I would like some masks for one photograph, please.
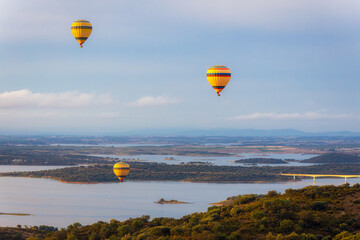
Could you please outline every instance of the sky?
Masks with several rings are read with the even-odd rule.
[[[360,67],[360,0],[291,0],[186,0],[182,1],[164,0],[141,0],[131,1],[109,0],[98,1],[90,0],[63,1],[47,0],[0,0],[0,133],[12,132],[27,133],[119,133],[142,129],[193,128],[201,129],[224,128],[247,129],[274,129],[291,128],[306,131],[360,131]],[[206,79],[206,70],[213,65],[224,65],[230,68],[233,76],[219,98]],[[81,49],[69,30],[72,22],[79,19],[90,20],[94,31]]]

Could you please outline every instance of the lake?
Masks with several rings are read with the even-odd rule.
[[[286,160],[286,159],[303,160],[318,156],[313,154],[269,154],[247,153],[240,154],[242,155],[208,157],[183,156],[175,155],[140,155],[122,156],[118,155],[96,154],[92,154],[88,156],[105,157],[122,160],[129,161],[137,160],[136,161],[152,162],[172,164],[178,164],[182,162],[186,163],[195,161],[202,162],[208,162],[214,165],[223,166],[248,166],[250,165],[239,163],[235,163],[234,160],[253,158],[272,158]],[[290,162],[287,164],[258,164],[255,166],[306,166],[315,165],[312,163]],[[172,158],[175,160],[164,160],[167,158]]]
[[[159,143],[155,144],[156,143],[112,143],[94,144],[86,144],[76,143],[78,144],[72,143],[67,144],[63,143],[58,143],[60,144],[50,144],[50,146],[68,146],[87,147],[129,147],[148,147],[152,146],[157,147],[168,146],[172,146],[176,144],[172,144],[162,143],[164,144]]]
[[[122,183],[82,184],[69,184],[47,179],[43,179],[8,177],[0,177],[0,212],[9,213],[28,213],[32,216],[12,216],[0,215],[0,226],[15,226],[19,224],[31,226],[38,225],[47,225],[59,227],[65,227],[75,222],[79,222],[84,225],[94,223],[98,221],[108,221],[112,219],[122,220],[148,215],[152,217],[170,217],[179,218],[185,215],[200,211],[206,211],[210,203],[223,200],[230,196],[252,193],[261,194],[274,190],[282,192],[289,188],[301,188],[313,184],[311,179],[297,182],[275,183],[231,183],[227,184],[219,183],[159,182],[150,182],[130,181]],[[167,205],[154,204],[159,198],[182,200],[193,204]],[[316,179],[316,185],[332,184],[337,185],[344,183],[344,179]],[[348,179],[351,184],[360,182],[360,179]]]
[[[34,171],[49,170],[63,168],[70,167],[74,167],[72,166],[36,166],[30,165],[32,166],[20,165],[0,165],[0,173],[11,172],[19,172],[26,171],[26,172],[30,171]],[[1,209],[0,211],[1,213]]]

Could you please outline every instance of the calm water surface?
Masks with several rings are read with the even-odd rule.
[[[136,147],[141,146],[139,147],[153,146],[157,147],[166,146],[172,146],[176,144],[165,144],[157,143],[159,144],[148,143],[150,144],[142,143],[131,143],[119,144],[115,143],[99,144],[64,144],[60,143],[62,144],[50,144],[50,146],[72,146],[91,147]]]
[[[63,168],[70,167],[74,167],[72,166],[27,166],[21,165],[23,166],[17,165],[0,165],[0,173],[11,172],[15,172],[24,171],[28,172],[29,171],[34,171],[49,170]]]
[[[0,212],[11,213],[28,213],[32,216],[12,216],[0,215],[0,226],[14,226],[18,224],[31,226],[36,225],[48,225],[60,227],[65,227],[75,222],[79,222],[84,225],[94,223],[100,220],[107,221],[114,219],[122,220],[147,215],[154,217],[171,217],[178,218],[197,211],[206,211],[210,203],[223,200],[230,196],[251,193],[261,194],[273,190],[282,192],[289,188],[300,188],[313,184],[311,179],[298,182],[257,184],[249,183],[224,184],[208,183],[164,182],[139,182],[133,181],[121,183],[86,184],[69,184],[47,179],[41,179],[6,177],[0,177]],[[187,201],[193,204],[165,205],[153,203],[160,198]],[[344,179],[317,179],[316,185],[334,184],[338,185],[344,183]],[[360,182],[360,179],[348,179],[351,184]]]
[[[134,160],[139,161],[152,162],[172,164],[178,164],[183,162],[187,163],[196,161],[203,162],[208,162],[215,165],[222,166],[250,166],[238,163],[234,163],[235,160],[253,158],[272,158],[286,160],[286,159],[303,160],[318,156],[313,154],[265,154],[247,153],[243,153],[245,154],[231,156],[219,157],[199,157],[189,156],[167,155],[141,155],[121,156],[117,155],[97,154],[93,154],[89,156],[106,157],[123,160]],[[257,164],[257,166],[306,166],[315,165],[312,163],[290,162],[287,164]],[[175,160],[164,160],[167,158],[172,158]]]

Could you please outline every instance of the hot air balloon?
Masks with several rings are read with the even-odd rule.
[[[220,65],[216,65],[208,69],[207,74],[207,78],[210,84],[214,89],[217,93],[218,96],[220,96],[220,92],[223,90],[230,80],[231,76],[231,74],[230,70],[226,66]]]
[[[71,27],[71,31],[75,38],[79,43],[81,48],[83,47],[82,44],[87,40],[90,35],[92,31],[92,26],[90,22],[86,20],[78,20],[74,22]]]
[[[113,166],[113,170],[115,174],[119,179],[122,183],[124,179],[127,175],[128,175],[130,170],[130,166],[126,163],[122,162],[118,162]]]

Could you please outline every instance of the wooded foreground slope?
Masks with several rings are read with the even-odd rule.
[[[76,239],[80,240],[95,239],[125,240],[140,239],[156,240],[203,239],[209,240],[258,239],[280,240],[285,239],[301,240],[334,239],[360,239],[360,183],[352,186],[346,184],[339,186],[312,186],[297,190],[289,189],[283,194],[272,191],[265,195],[243,195],[228,198],[228,205],[217,207],[218,206],[209,207],[208,211],[203,213],[194,213],[178,219],[168,218],[155,218],[150,221],[149,215],[121,222],[113,219],[109,222],[99,222],[86,226],[76,223],[58,231],[52,229],[40,236],[30,238],[30,239],[65,240]],[[0,229],[0,239],[3,239],[1,234],[3,229]]]

